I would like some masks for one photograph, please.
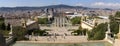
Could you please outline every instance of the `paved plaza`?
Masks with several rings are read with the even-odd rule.
[[[70,33],[74,31],[68,31],[69,29],[73,29],[77,30],[79,26],[72,26],[72,25],[69,19],[68,19],[64,16],[56,16],[55,15],[54,20],[52,24],[49,25],[51,26],[44,26],[38,25],[41,27],[39,28],[43,30],[46,29],[50,29],[50,31],[46,31],[51,35],[49,36],[31,36],[28,38],[32,41],[37,41],[42,42],[40,41],[45,42],[59,42],[57,43],[63,42],[67,42],[65,43],[70,42],[74,42],[72,43],[77,42],[87,42],[88,40],[87,41],[87,36],[74,36]]]

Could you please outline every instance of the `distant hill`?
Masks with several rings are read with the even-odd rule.
[[[80,6],[72,6],[61,4],[59,5],[52,5],[48,6],[36,7],[2,7],[1,6],[0,11],[10,11],[23,10],[23,11],[26,10],[34,10],[47,8],[66,8],[79,9],[98,9],[96,8],[91,8]]]

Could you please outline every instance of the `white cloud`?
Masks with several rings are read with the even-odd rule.
[[[90,5],[93,5],[91,6],[99,7],[112,8],[116,7],[119,8],[120,8],[120,3],[110,3],[100,2],[96,2]]]
[[[76,3],[78,4],[75,4],[75,6],[82,6],[84,5],[80,3]]]

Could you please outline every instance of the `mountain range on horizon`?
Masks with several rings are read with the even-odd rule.
[[[65,8],[78,9],[82,9],[89,10],[93,9],[91,10],[96,9],[103,9],[101,8],[93,8],[80,6],[73,6],[61,4],[57,5],[51,5],[47,6],[35,7],[24,6],[18,7],[2,7],[1,6],[0,11],[6,11],[19,10],[34,10],[39,9],[52,8],[56,9],[57,8]],[[109,8],[108,8],[104,8],[104,10],[114,10]]]

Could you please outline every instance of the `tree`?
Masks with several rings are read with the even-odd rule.
[[[0,28],[1,30],[5,30],[6,28],[5,23],[4,22],[0,24]]]
[[[86,35],[86,32],[89,30],[85,29],[82,29],[82,27],[80,25],[79,28],[71,33],[77,33],[73,35]]]
[[[93,38],[95,40],[103,40],[105,37],[105,32],[99,31],[97,32],[96,32]]]
[[[92,29],[92,30],[88,32],[88,39],[91,40],[101,40],[105,38],[105,33],[107,30],[107,23],[102,23],[100,24]]]
[[[10,26],[11,26],[8,22],[7,28],[8,32],[11,28]]]
[[[4,22],[4,18],[2,18],[4,17],[0,18],[0,22]]]
[[[48,19],[46,18],[39,18],[38,21],[39,24],[47,24],[48,23]]]
[[[120,11],[117,11],[115,15],[115,17],[120,17]]]
[[[87,29],[83,29],[83,35],[86,35],[86,33],[88,30]]]
[[[44,36],[45,36],[49,33],[46,32],[46,30],[37,30],[33,31],[35,35]]]
[[[116,12],[115,16],[110,15],[109,17],[110,21],[110,27],[111,31],[113,34],[117,34],[119,31],[118,32],[119,28],[119,24],[116,22],[115,17],[120,17],[120,12]]]
[[[118,32],[119,28],[119,24],[116,22],[111,22],[110,25],[111,32],[114,34],[117,34],[119,31]]]
[[[16,36],[17,40],[26,40],[26,38],[24,37],[27,32],[25,28],[18,26],[14,27],[13,28],[13,35]]]
[[[82,23],[81,22],[81,18],[79,17],[75,17],[71,19],[71,21],[73,25],[78,24]]]

